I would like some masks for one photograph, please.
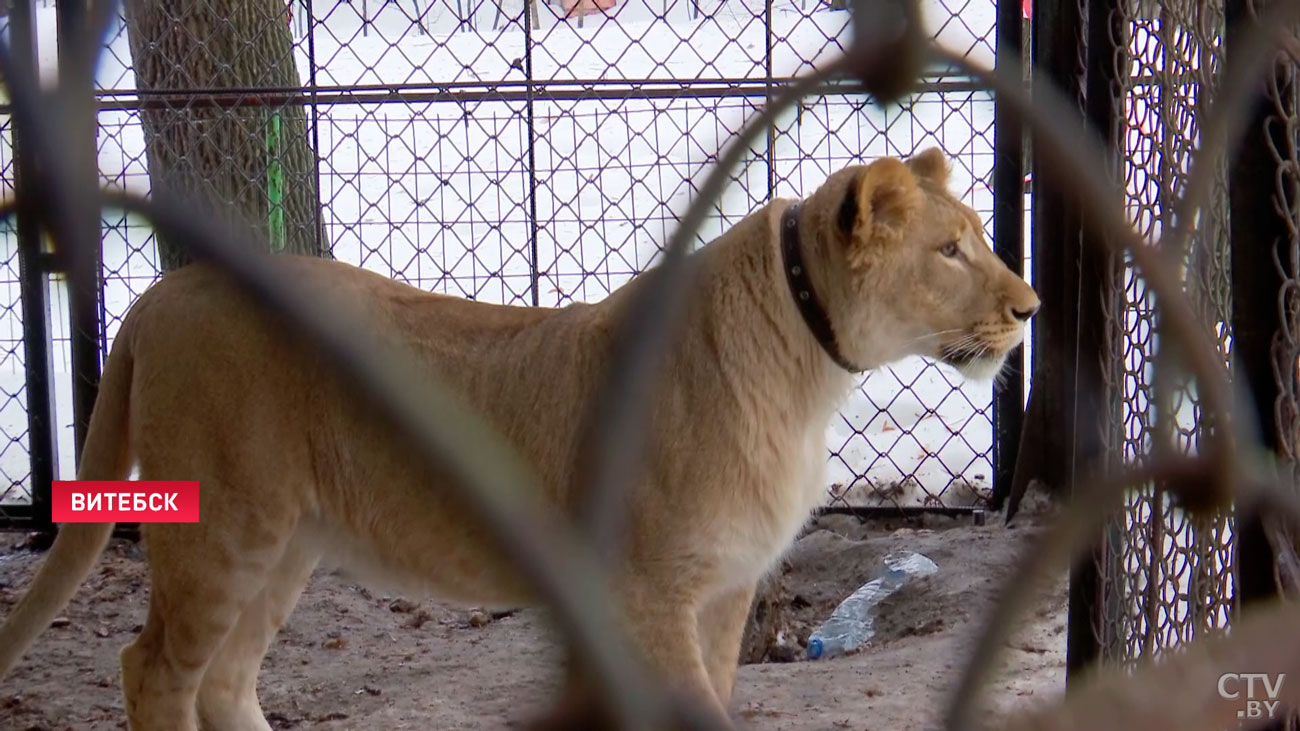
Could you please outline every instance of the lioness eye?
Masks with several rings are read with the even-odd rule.
[[[950,258],[956,257],[960,252],[958,242],[954,241],[946,243],[940,250],[940,253],[944,256]]]

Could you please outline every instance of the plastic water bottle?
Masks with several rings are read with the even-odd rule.
[[[884,560],[887,569],[884,574],[866,583],[841,602],[832,613],[810,636],[807,649],[808,658],[812,660],[835,657],[855,650],[875,635],[873,610],[887,597],[903,586],[909,578],[929,576],[939,569],[928,557],[908,551],[887,555]]]

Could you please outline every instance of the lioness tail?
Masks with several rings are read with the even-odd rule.
[[[61,526],[47,557],[31,582],[26,593],[0,627],[0,681],[5,677],[57,615],[65,608],[104,550],[112,533],[113,523],[68,523]],[[130,328],[124,325],[115,341],[103,373],[84,446],[78,480],[120,480],[129,476],[131,461],[128,408],[133,366],[128,334]]]

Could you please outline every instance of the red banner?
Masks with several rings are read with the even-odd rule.
[[[55,481],[52,485],[52,520],[56,523],[94,523],[117,522],[148,523],[195,523],[199,521],[199,481]]]

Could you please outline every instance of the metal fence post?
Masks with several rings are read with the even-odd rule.
[[[764,11],[764,31],[765,41],[764,64],[765,81],[767,97],[765,101],[770,101],[774,95],[773,43],[774,39],[772,23],[774,9],[772,0],[766,0]],[[767,167],[767,199],[775,198],[776,194],[776,184],[777,180],[776,161],[777,132],[775,123],[767,129],[765,134],[766,148],[764,156]],[[799,100],[797,108],[801,108],[805,101]]]
[[[102,227],[97,219],[79,222],[84,228],[78,235],[93,252],[93,256],[75,249],[72,256],[61,256],[61,267],[68,275],[68,296],[74,425],[74,445],[76,461],[79,465],[100,378],[101,364],[100,340],[102,309],[101,235]],[[58,20],[57,34],[61,76],[66,87],[71,60],[89,50],[76,48],[87,20],[87,3],[70,0],[58,0],[56,7]],[[80,148],[81,157],[90,166],[84,171],[84,175],[98,177],[95,153],[95,127],[93,113],[86,128],[73,130],[79,136],[67,143]]]
[[[523,69],[526,83],[525,93],[527,136],[527,189],[529,236],[530,280],[531,305],[536,306],[540,305],[539,225],[537,198],[538,181],[536,160],[537,132],[535,113],[536,101],[536,88],[533,65],[533,25],[529,10],[537,0],[526,0],[522,3],[521,20],[523,25],[524,45]]]
[[[1104,466],[1110,447],[1119,437],[1108,433],[1120,394],[1106,373],[1110,368],[1110,319],[1121,309],[1118,303],[1105,300],[1119,290],[1114,286],[1121,274],[1116,268],[1116,260],[1098,238],[1101,234],[1081,219],[1077,271],[1077,339],[1073,429],[1076,466],[1082,470]],[[1121,142],[1117,129],[1123,109],[1118,82],[1120,64],[1118,41],[1123,32],[1120,0],[1087,0],[1084,100],[1085,118],[1107,144],[1111,157],[1103,162],[1108,172],[1115,176]],[[1102,611],[1106,533],[1106,528],[1095,537],[1091,548],[1071,567],[1067,648],[1067,672],[1070,679],[1102,657],[1104,624]]]
[[[51,260],[37,218],[24,206],[19,206],[16,216],[21,292],[28,442],[30,460],[31,528],[49,538],[54,534],[50,497],[57,464],[57,427],[54,417],[54,377],[51,356],[51,334],[48,277]],[[36,69],[38,36],[31,2],[16,2],[11,11],[9,22],[15,57],[30,59],[31,68]],[[24,153],[22,141],[14,127],[13,144],[15,159],[15,190],[18,198],[23,200],[26,181],[34,177],[31,156]]]
[[[1030,159],[1033,176],[1031,211],[1031,248],[1033,260],[1033,283],[1043,307],[1031,322],[1033,345],[1029,399],[1023,417],[1022,432],[1008,495],[1007,515],[1013,514],[1030,481],[1036,478],[1055,491],[1066,484],[1073,455],[1068,430],[1048,427],[1072,418],[1073,381],[1069,359],[1075,348],[1074,334],[1075,296],[1077,290],[1072,280],[1079,237],[1077,224],[1061,191],[1046,183],[1036,159]],[[1051,84],[1071,98],[1081,97],[1082,16],[1077,0],[1036,0],[1031,23],[1032,78],[1034,85]]]
[[[1273,75],[1282,92],[1276,101],[1263,94],[1264,82],[1258,89],[1241,142],[1229,159],[1229,188],[1234,371],[1247,379],[1263,446],[1277,452],[1283,439],[1294,439],[1294,434],[1282,435],[1275,408],[1283,391],[1275,375],[1274,343],[1285,324],[1279,306],[1283,285],[1300,274],[1291,268],[1291,253],[1295,244],[1277,208],[1277,163],[1270,148],[1287,149],[1285,120],[1276,119],[1281,110],[1274,104],[1293,105],[1291,75],[1278,63]],[[1265,601],[1277,595],[1274,573],[1274,556],[1259,515],[1239,515],[1235,533],[1236,569],[1235,603],[1238,610],[1255,601]],[[1231,65],[1235,46],[1263,3],[1258,0],[1228,0],[1226,11],[1228,30],[1226,61]],[[1294,117],[1299,110],[1291,108],[1288,115]]]
[[[1014,272],[1023,275],[1024,261],[1025,150],[1023,129],[1017,114],[1002,98],[996,96],[994,109],[993,222],[995,251]],[[1005,373],[1005,381],[995,392],[993,411],[993,491],[991,509],[1000,511],[1010,491],[1024,419],[1024,367],[1025,353],[1022,346],[1009,358]],[[996,58],[1020,61],[1023,54],[1023,28],[1020,0],[1000,0],[997,4],[996,39]]]
[[[315,19],[313,0],[301,0],[299,17],[305,16],[305,38],[307,47],[308,69],[308,101],[311,111],[310,129],[312,150],[317,152],[313,157],[313,172],[316,184],[318,203],[314,208],[315,229],[318,240],[317,250],[327,253],[328,258],[333,258],[333,247],[329,237],[326,233],[324,216],[319,199],[323,196],[320,148],[320,132],[321,118],[317,72],[318,66],[316,54]]]
[[[1033,229],[1034,283],[1044,307],[1035,321],[1031,395],[1013,488],[1022,491],[1030,478],[1040,478],[1053,490],[1069,489],[1078,477],[1100,466],[1105,454],[1106,436],[1098,404],[1082,395],[1099,393],[1106,386],[1100,353],[1106,353],[1107,313],[1102,301],[1110,257],[1094,242],[1083,239],[1096,233],[1085,229],[1074,201],[1044,173],[1034,159]],[[1051,83],[1078,101],[1080,114],[1106,139],[1113,137],[1115,55],[1111,24],[1116,16],[1116,0],[1094,0],[1085,4],[1079,0],[1054,0],[1037,3],[1033,15],[1033,51],[1035,84]],[[1099,591],[1097,565],[1093,554],[1071,568],[1066,674],[1071,678],[1098,658],[1099,645],[1095,630]]]

